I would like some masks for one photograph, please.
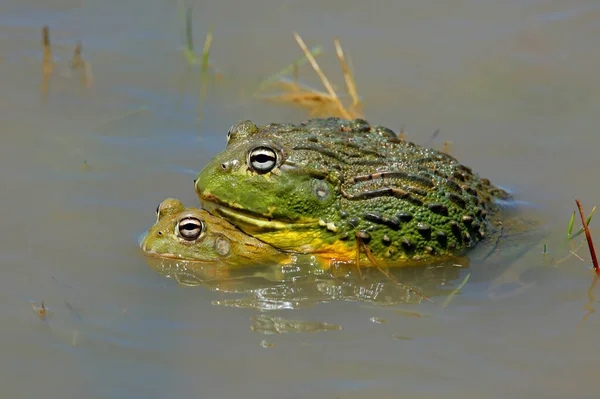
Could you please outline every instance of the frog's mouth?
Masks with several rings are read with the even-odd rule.
[[[318,219],[292,220],[286,219],[274,220],[269,216],[248,211],[242,208],[237,204],[223,201],[211,194],[202,193],[200,196],[203,208],[210,212],[211,214],[218,215],[228,220],[247,232],[251,231],[252,233],[277,230],[285,230],[307,228],[313,227],[319,223]]]

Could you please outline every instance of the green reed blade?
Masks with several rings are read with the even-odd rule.
[[[570,238],[571,238],[572,232],[573,227],[575,218],[575,211],[573,211],[568,227],[567,237]]]
[[[209,55],[213,37],[213,26],[211,25],[206,37],[203,50],[202,61],[202,71],[205,72],[208,70]]]
[[[468,281],[470,277],[470,272],[463,280],[449,295],[441,305],[442,309],[448,306],[452,300],[454,296],[458,293],[467,282]]]
[[[590,223],[595,212],[596,208],[596,206],[595,205],[586,220],[586,224],[589,226]],[[583,233],[584,233],[585,229],[582,227],[571,237],[574,238],[578,236]]]

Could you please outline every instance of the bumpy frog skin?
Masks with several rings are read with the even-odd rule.
[[[211,215],[203,209],[185,208],[181,202],[175,199],[167,199],[158,206],[156,224],[152,226],[141,240],[140,245],[143,251],[150,256],[208,263],[217,263],[230,266],[247,266],[252,264],[281,263],[290,256],[244,233],[223,219]]]
[[[400,265],[457,255],[478,242],[490,231],[498,211],[495,199],[509,199],[508,194],[477,175],[450,155],[403,141],[390,129],[380,126],[373,126],[360,119],[351,121],[334,118],[311,120],[300,125],[284,124],[255,125],[247,120],[230,127],[226,149],[213,158],[196,179],[195,188],[205,209],[228,220],[245,232],[277,248],[320,254],[330,258],[353,259],[358,255],[363,259],[388,265]]]

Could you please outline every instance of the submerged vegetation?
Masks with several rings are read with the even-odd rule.
[[[206,36],[201,57],[197,57],[195,52],[193,34],[192,9],[189,5],[185,6],[180,0],[179,5],[179,11],[182,29],[182,41],[184,45],[182,50],[189,65],[193,66],[196,65],[200,65],[202,72],[207,72],[210,65],[210,49],[212,44],[213,34],[213,26],[210,26]]]
[[[549,261],[549,265],[557,266],[572,257],[575,257],[581,261],[585,261],[578,253],[581,249],[587,243],[590,253],[593,265],[593,267],[597,274],[600,274],[600,270],[598,264],[589,227],[596,209],[595,205],[586,219],[583,209],[579,200],[575,200],[576,202],[577,209],[572,212],[567,228],[566,238],[569,249],[569,254],[557,260],[550,258]],[[582,227],[573,235],[573,230],[575,222],[575,217],[577,212],[579,212],[582,224]],[[575,246],[574,241],[577,237],[585,232],[585,238],[579,245]],[[546,243],[544,245],[544,255],[549,256]]]
[[[42,27],[42,42],[43,48],[42,71],[42,82],[41,93],[43,103],[47,100],[49,85],[52,77],[56,72],[56,64],[54,60],[50,38],[50,30],[47,25]],[[82,53],[82,44],[78,41],[75,46],[69,70],[76,74],[80,77],[80,85],[82,89],[90,88],[93,83],[93,76],[91,64],[84,60]],[[65,75],[70,76],[70,72]]]
[[[591,234],[589,230],[589,226],[588,225],[591,220],[591,216],[594,214],[595,206],[593,209],[587,222],[586,220],[583,209],[579,200],[576,200],[576,202],[579,212],[584,231],[585,231],[586,239],[590,253],[593,264],[593,267],[597,275],[600,275],[600,269],[598,265],[598,261],[596,255]]]

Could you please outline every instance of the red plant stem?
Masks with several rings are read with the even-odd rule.
[[[590,232],[587,224],[585,218],[583,210],[580,201],[576,199],[576,202],[578,207],[582,222],[585,232],[594,268],[597,274],[600,275],[600,269],[593,244]]]

